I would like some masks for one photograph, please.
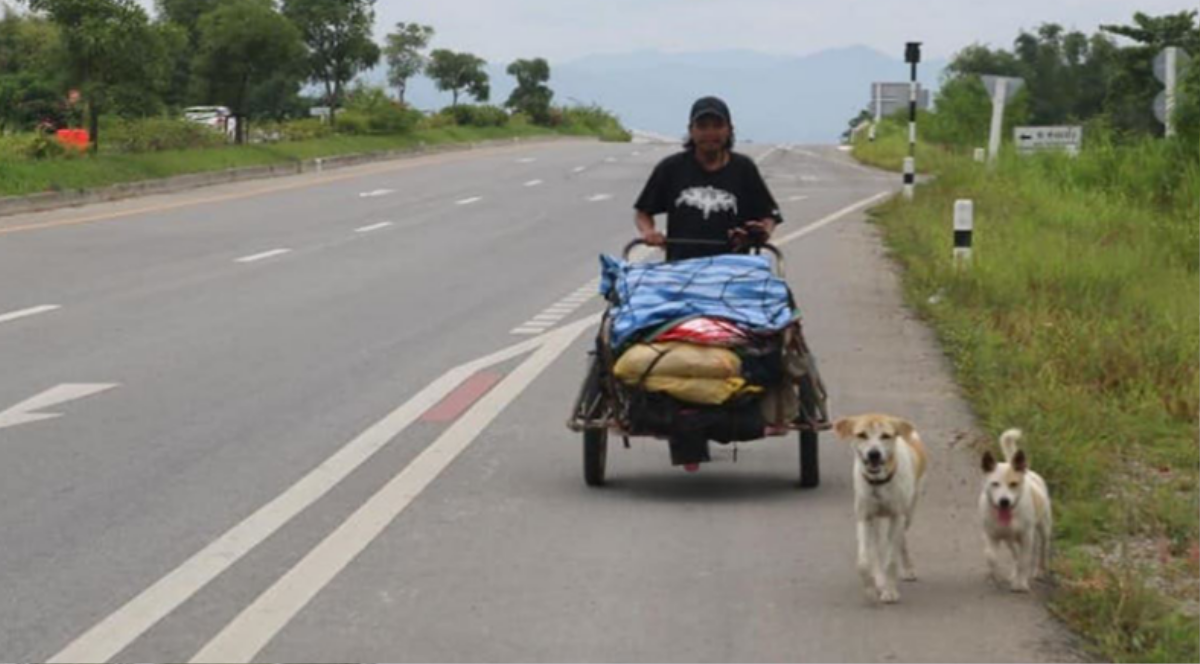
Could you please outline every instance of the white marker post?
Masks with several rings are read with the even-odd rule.
[[[985,161],[986,156],[986,152],[984,148],[975,148],[973,157],[975,162],[982,163]]]
[[[874,93],[873,97],[875,102],[874,117],[869,129],[869,141],[874,142],[876,139],[876,128],[881,120],[882,112],[882,85],[878,83],[874,83]]]
[[[969,262],[971,258],[973,227],[973,201],[969,199],[960,199],[955,201],[954,207],[953,230],[953,256],[956,266]]]
[[[903,164],[904,174],[904,186],[903,191],[904,197],[908,200],[912,200],[914,195],[915,175],[915,161],[913,157],[906,157]]]

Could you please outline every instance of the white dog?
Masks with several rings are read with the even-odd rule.
[[[897,582],[899,565],[903,564],[903,579],[911,581],[917,578],[907,548],[906,533],[911,523],[926,469],[927,457],[925,448],[912,424],[903,419],[881,414],[866,414],[839,419],[834,425],[836,433],[843,439],[852,439],[855,448],[854,477],[858,543],[858,568],[867,597],[886,603],[899,601]]]
[[[1007,544],[1014,558],[1016,568],[1010,582],[1013,592],[1029,592],[1030,577],[1038,578],[1047,571],[1052,530],[1052,518],[1050,498],[1044,479],[1029,468],[1025,452],[1016,448],[1022,432],[1014,428],[1002,433],[1000,442],[1006,462],[1000,463],[989,452],[985,452],[982,462],[985,481],[979,500],[979,509],[985,536],[985,550],[991,578],[998,583],[1000,579],[996,551],[997,545],[1003,542]]]

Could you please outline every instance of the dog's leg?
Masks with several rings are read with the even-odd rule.
[[[1029,582],[1031,570],[1034,560],[1036,542],[1034,542],[1035,532],[1029,531],[1018,541],[1014,541],[1013,548],[1016,569],[1014,574],[1012,588],[1012,592],[1030,592]]]
[[[878,592],[876,586],[874,569],[876,565],[873,554],[874,549],[872,539],[872,535],[874,530],[873,523],[861,518],[857,523],[858,545],[858,553],[857,566],[864,592],[870,601],[878,600]]]
[[[1001,578],[995,543],[990,536],[984,535],[985,547],[985,555],[988,566],[988,576],[992,583],[999,585],[1001,582]]]
[[[897,517],[890,517],[887,521],[887,525],[881,541],[882,567],[882,580],[880,596],[880,600],[885,603],[897,603],[900,597],[897,587],[901,541],[903,525],[901,519]]]
[[[913,581],[917,580],[917,576],[909,552],[907,544],[907,531],[911,521],[911,516],[905,518],[903,527],[899,530],[899,548],[901,556],[901,561],[903,565],[903,574],[902,578],[906,581]]]

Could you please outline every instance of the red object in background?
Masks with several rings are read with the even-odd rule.
[[[698,317],[685,321],[656,337],[654,341],[658,342],[675,341],[687,342],[704,345],[725,346],[735,346],[742,345],[748,342],[747,333],[736,325],[728,321],[716,318]]]
[[[78,149],[82,151],[87,149],[90,142],[90,136],[88,130],[84,129],[61,129],[56,131],[56,138],[63,146]]]

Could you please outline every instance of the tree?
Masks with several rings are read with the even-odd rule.
[[[537,124],[548,124],[550,115],[550,106],[553,94],[550,88],[543,84],[550,79],[550,67],[544,58],[536,58],[532,60],[519,59],[510,64],[506,72],[517,79],[518,84],[505,103],[506,107],[525,113]]]
[[[336,115],[336,111],[343,103],[345,86],[360,72],[375,65],[380,58],[380,49],[371,39],[374,16],[374,0],[283,0],[283,13],[295,23],[308,47],[308,77],[324,86],[326,103],[331,107],[331,123]]]
[[[220,0],[155,0],[159,17],[165,22],[173,23],[187,30],[189,43],[194,47],[198,44],[200,18],[205,14],[217,8]]]
[[[43,119],[58,123],[63,122],[68,110],[66,106],[66,83],[61,72],[61,64],[65,57],[58,28],[46,19],[31,15],[20,15],[5,7],[0,20],[0,131],[12,128],[27,129]]]
[[[111,89],[118,85],[157,89],[166,79],[165,50],[160,33],[152,29],[145,11],[133,0],[29,0],[32,10],[45,13],[60,28],[65,48],[69,82],[79,87],[88,111],[93,152],[99,148],[99,116],[107,106]]]
[[[1138,12],[1133,16],[1133,25],[1102,25],[1100,30],[1131,39],[1136,45],[1123,48],[1114,57],[1115,71],[1111,81],[1106,105],[1114,127],[1127,133],[1157,134],[1162,132],[1162,125],[1158,124],[1151,112],[1153,100],[1162,87],[1153,75],[1153,60],[1165,46],[1179,46],[1194,56],[1200,57],[1200,29],[1197,25],[1197,12],[1193,10],[1155,17]]]
[[[471,54],[454,52],[444,49],[436,49],[431,54],[431,59],[426,68],[426,74],[435,81],[438,90],[452,92],[453,98],[452,106],[457,106],[459,91],[464,91],[479,101],[487,101],[490,95],[490,87],[487,74],[484,70],[485,60]]]
[[[194,68],[197,75],[207,84],[210,97],[220,100],[230,107],[236,120],[236,141],[244,144],[248,104],[252,86],[264,83],[303,59],[304,49],[299,30],[286,18],[274,10],[270,0],[224,0],[218,8],[202,16],[199,23],[199,49]]]
[[[387,35],[383,51],[388,64],[388,82],[397,89],[399,102],[404,103],[408,79],[420,73],[428,60],[421,52],[428,44],[434,34],[434,29],[429,26],[401,22],[396,24],[396,31]]]

